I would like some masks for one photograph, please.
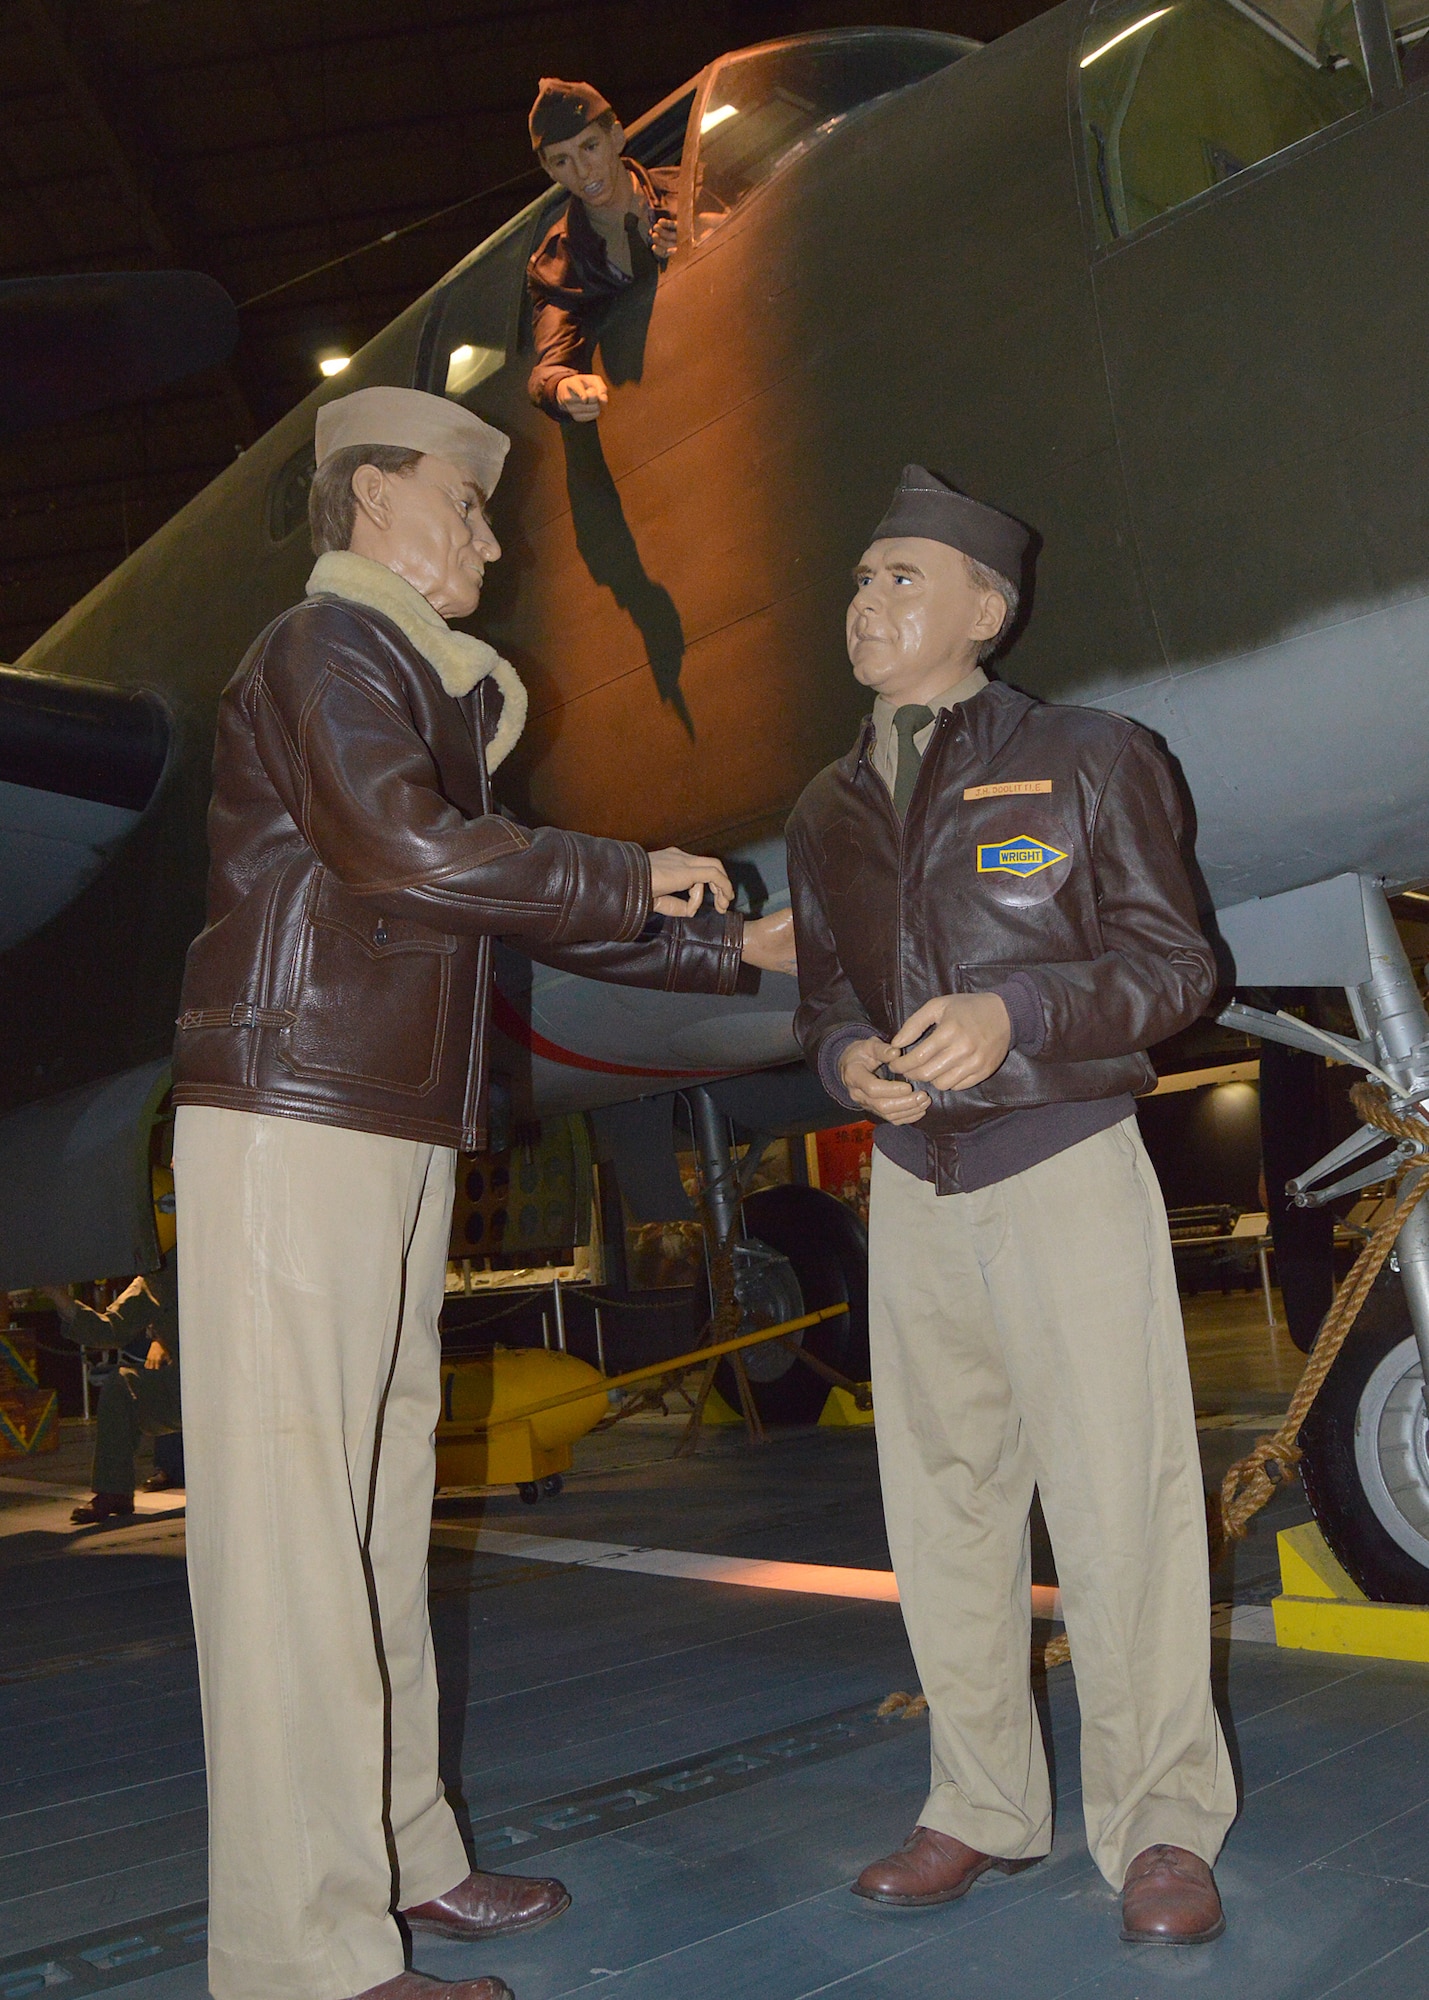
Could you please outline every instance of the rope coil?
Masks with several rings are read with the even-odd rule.
[[[1352,1102],[1364,1121],[1416,1149],[1415,1158],[1401,1175],[1394,1208],[1366,1242],[1323,1322],[1282,1424],[1229,1469],[1221,1486],[1218,1522],[1212,1521],[1213,1544],[1217,1526],[1222,1544],[1244,1538],[1254,1517],[1268,1502],[1278,1486],[1293,1476],[1301,1455],[1298,1439],[1313,1402],[1339,1354],[1408,1217],[1429,1193],[1429,1173],[1423,1170],[1429,1154],[1429,1122],[1421,1113],[1396,1111],[1382,1086],[1358,1082],[1351,1091]],[[1213,1545],[1213,1559],[1221,1552]]]

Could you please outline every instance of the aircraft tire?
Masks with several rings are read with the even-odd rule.
[[[1301,1434],[1303,1485],[1329,1547],[1369,1598],[1379,1602],[1429,1604],[1429,1427],[1422,1400],[1422,1372],[1399,1276],[1387,1268],[1368,1297],[1356,1325],[1319,1392]]]
[[[804,1312],[847,1302],[850,1311],[804,1332],[803,1340],[812,1354],[853,1381],[865,1382],[869,1375],[867,1235],[857,1214],[832,1196],[817,1189],[788,1185],[761,1190],[745,1199],[743,1209],[747,1234],[785,1257],[796,1275]],[[791,1355],[788,1366],[773,1379],[751,1379],[751,1390],[762,1421],[775,1425],[816,1424],[828,1397],[830,1384]],[[734,1410],[741,1406],[733,1368],[725,1362],[715,1379],[719,1393]]]

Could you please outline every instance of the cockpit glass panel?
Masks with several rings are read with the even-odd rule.
[[[538,219],[546,212],[547,197],[529,206],[458,270],[436,302],[435,321],[424,337],[428,359],[424,387],[464,400],[502,367],[517,348],[525,267]]]
[[[1388,0],[1388,13],[1399,52],[1404,81],[1408,84],[1420,82],[1429,77],[1429,0]]]
[[[269,536],[277,544],[285,541],[308,523],[308,499],[316,468],[313,442],[309,440],[278,469],[271,482],[268,497],[267,523]]]
[[[717,66],[703,101],[698,140],[692,232],[696,242],[728,217],[747,197],[861,107],[939,71],[969,51],[971,44],[931,32],[864,30],[779,44],[726,59]]]
[[[1177,0],[1161,5],[1115,0],[1093,11],[1083,40],[1079,74],[1083,132],[1099,239],[1108,243],[1371,103],[1351,0]]]

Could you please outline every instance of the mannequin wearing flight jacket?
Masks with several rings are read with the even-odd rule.
[[[489,775],[519,736],[526,701],[518,677],[487,645],[445,623],[475,610],[485,567],[501,553],[484,515],[508,441],[458,405],[411,390],[370,388],[320,410],[311,512],[318,559],[304,600],[261,633],[222,697],[216,740],[208,924],[189,951],[174,1064],[190,1574],[204,1711],[210,1806],[210,1985],[217,2000],[506,1999],[496,1976],[445,1985],[404,1970],[404,1929],[479,1941],[545,1922],[570,1901],[559,1882],[472,1871],[438,1775],[437,1700],[426,1591],[443,1296],[456,1149],[482,1145],[492,941],[501,935],[544,962],[632,984],[731,993],[742,978],[740,918],[690,916],[708,886],[728,912],[730,884],[717,861],[511,822],[493,810]]]
[[[1180,813],[1169,771],[1148,735],[1117,715],[1045,704],[987,679],[978,663],[1013,619],[1027,538],[1021,525],[910,466],[857,571],[847,639],[856,677],[879,696],[857,745],[807,787],[787,827],[802,998],[795,1031],[829,1091],[878,1119],[869,1226],[873,1385],[889,1546],[932,1724],[932,1789],[906,1847],[863,1871],[857,1893],[896,1908],[956,1899],[982,1872],[1031,1866],[1051,1845],[1051,1802],[1030,1682],[1029,1508],[1035,1484],[1053,1542],[1082,1715],[1083,1808],[1091,1853],[1122,1900],[1122,1937],[1165,1944],[1202,1943],[1225,1927],[1211,1869],[1235,1808],[1235,1786],[1210,1696],[1207,1558],[1200,1470],[1182,1327],[1162,1198],[1136,1129],[1131,1096],[1154,1081],[1144,1050],[1200,1015],[1215,984],[1179,851]]]

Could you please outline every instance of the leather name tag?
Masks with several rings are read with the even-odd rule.
[[[962,795],[965,802],[1005,796],[1022,796],[1036,794],[1050,794],[1053,787],[1051,780],[1027,780],[1005,782],[965,788]]]

